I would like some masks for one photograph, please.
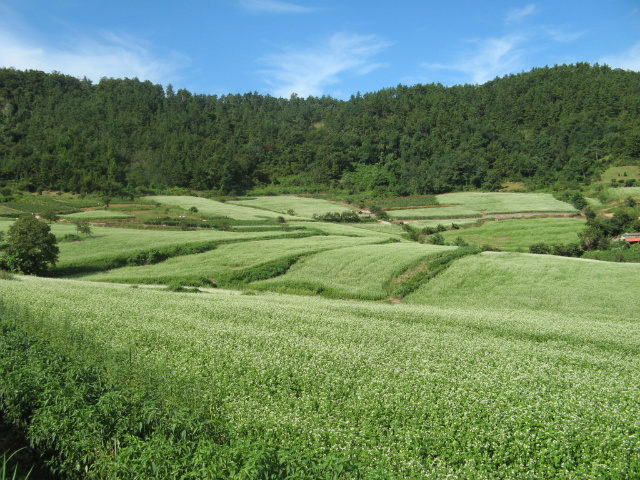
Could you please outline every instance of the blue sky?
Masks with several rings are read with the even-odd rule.
[[[557,64],[583,62],[607,64],[612,67],[640,71],[640,0],[540,0],[536,1],[472,0],[368,0],[184,0],[180,2],[157,0],[0,0],[0,66],[61,72],[97,82],[103,77],[133,77],[201,94],[218,94],[255,92],[288,98],[293,92],[301,97],[329,95],[343,100],[358,92],[366,93],[401,84],[431,83],[454,84],[481,84],[496,77]]]

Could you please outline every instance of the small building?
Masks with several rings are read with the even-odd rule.
[[[621,236],[621,240],[623,240],[631,244],[639,244],[640,242],[640,233],[623,233]]]

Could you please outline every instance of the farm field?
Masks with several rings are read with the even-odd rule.
[[[468,226],[476,223],[480,220],[476,218],[474,219],[454,219],[453,221],[437,220],[422,220],[412,221],[410,224],[413,228],[422,229],[426,227],[433,228],[437,228],[440,224],[446,227],[450,227],[453,224],[460,226]]]
[[[614,302],[592,301],[592,292],[558,312],[551,303],[536,311],[531,299],[518,294],[544,279],[543,270],[593,276],[600,282],[638,273],[638,266],[612,264],[605,274],[598,274],[600,263],[557,258],[539,269],[527,254],[484,254],[464,258],[449,270],[455,278],[465,278],[465,285],[447,283],[445,274],[439,277],[449,288],[430,287],[431,298],[420,292],[421,305],[397,305],[268,294],[246,296],[218,293],[184,294],[84,282],[23,277],[13,281],[0,280],[4,316],[15,315],[22,328],[51,341],[70,355],[104,363],[106,376],[115,383],[143,381],[171,406],[191,406],[213,416],[225,433],[214,444],[203,437],[192,443],[161,443],[164,455],[155,457],[153,468],[177,476],[197,471],[198,478],[240,478],[237,473],[252,466],[250,478],[295,475],[301,478],[522,478],[591,478],[599,476],[630,478],[640,473],[639,417],[640,324],[624,301],[635,297],[635,290],[623,284]],[[130,458],[128,472],[152,473],[147,451],[132,437],[121,437],[118,458],[105,456],[104,473]],[[556,297],[567,299],[588,285],[559,281],[553,290]],[[82,440],[98,452],[108,449],[98,431]],[[486,281],[488,277],[499,279],[518,264],[519,268],[507,282]],[[512,290],[508,305],[496,303]],[[11,307],[28,305],[28,315]],[[496,264],[511,259],[503,270]]]
[[[637,294],[640,265],[520,253],[534,243],[575,244],[585,221],[578,218],[532,218],[485,220],[483,225],[463,228],[476,220],[441,219],[410,222],[414,229],[455,223],[464,227],[441,232],[447,246],[414,242],[398,223],[332,223],[309,220],[304,210],[290,207],[293,197],[281,196],[269,207],[295,210],[285,223],[275,221],[280,212],[191,197],[170,197],[177,208],[136,205],[122,207],[135,221],[126,228],[92,226],[92,235],[78,237],[76,226],[68,220],[49,224],[60,241],[60,260],[50,278],[0,275],[0,404],[10,415],[29,408],[32,445],[65,452],[71,471],[87,469],[87,478],[169,478],[218,479],[299,478],[311,479],[538,478],[634,478],[640,475],[640,384],[640,325]],[[63,373],[57,387],[45,383],[44,367],[10,372],[23,361],[6,355],[13,328],[81,365],[79,373]],[[196,223],[227,209],[225,229],[145,227],[141,222],[164,214],[170,219],[193,205],[199,210],[188,218]],[[402,212],[479,208],[486,212],[523,206],[526,196],[507,201],[499,194],[461,194],[459,206],[396,210]],[[68,382],[91,378],[108,391],[102,398],[89,386],[70,387]],[[480,253],[478,248],[452,246],[458,237],[475,245],[489,244],[505,251]],[[534,209],[555,206],[548,196],[533,197]],[[0,218],[0,231],[6,232],[14,220]],[[36,401],[40,383],[44,392],[61,391]],[[54,359],[42,354],[43,363],[53,365]],[[83,369],[91,366],[97,373],[92,377]]]
[[[293,210],[295,216],[308,218],[312,218],[314,214],[321,215],[332,212],[350,211],[352,208],[327,200],[294,196],[270,196],[239,200],[230,200],[226,203],[248,207],[272,211],[282,215],[287,214],[288,210]]]
[[[640,198],[640,187],[620,187],[616,188],[611,188],[607,190],[609,196],[613,198],[622,199],[628,197],[633,197]]]
[[[424,259],[457,248],[411,243],[393,243],[380,245],[366,245],[325,251],[300,260],[284,275],[252,284],[254,288],[271,289],[289,291],[307,291],[315,293],[324,293],[354,298],[373,300],[381,299],[388,295],[385,288],[392,278]]]
[[[180,278],[196,277],[215,278],[221,275],[228,275],[240,269],[255,267],[280,259],[312,254],[318,251],[363,245],[370,243],[384,241],[385,237],[312,236],[303,238],[250,241],[221,245],[213,250],[204,253],[175,257],[154,265],[125,267],[99,273],[91,274],[80,277],[85,280],[130,283],[167,283]]]
[[[72,214],[60,215],[60,218],[68,219],[73,221],[76,220],[95,220],[115,218],[132,218],[132,215],[126,214],[114,209],[108,210],[91,210]]]
[[[387,210],[386,212],[389,217],[400,220],[409,220],[440,219],[444,220],[451,219],[481,217],[481,213],[476,207],[467,205],[453,205],[451,206],[444,206],[425,208],[421,208],[393,210]]]
[[[479,217],[483,214],[519,213],[536,212],[577,212],[575,208],[568,204],[557,200],[551,194],[533,193],[494,193],[463,192],[459,193],[444,194],[436,196],[438,202],[441,206],[437,207],[395,210],[389,209],[387,215],[401,220],[420,219],[447,219]]]
[[[640,167],[636,166],[610,166],[606,171],[602,173],[601,178],[602,182],[609,182],[613,179],[617,180],[636,179],[640,179]]]
[[[192,207],[196,207],[201,214],[212,217],[225,217],[237,220],[247,221],[254,220],[276,219],[279,215],[289,220],[297,218],[289,215],[282,215],[271,211],[236,205],[226,202],[220,202],[213,200],[204,198],[188,196],[149,196],[143,198],[143,200],[176,206],[182,208],[187,211]]]
[[[521,218],[515,219],[487,221],[481,226],[441,232],[446,242],[453,242],[458,236],[467,242],[479,245],[489,245],[495,248],[512,251],[519,250],[527,250],[530,245],[543,242],[549,244],[564,244],[579,243],[578,233],[585,227],[585,221],[577,218],[541,218],[535,219]]]
[[[438,202],[442,205],[449,204],[456,204],[472,206],[486,214],[514,213],[529,212],[577,212],[575,208],[568,204],[555,199],[551,194],[537,193],[488,193],[466,192],[437,195]]]
[[[116,258],[125,258],[135,254],[152,250],[166,250],[170,248],[188,247],[208,244],[212,246],[221,243],[282,236],[299,236],[304,234],[297,231],[288,232],[283,230],[273,231],[238,232],[211,230],[192,230],[194,231],[92,227],[92,235],[85,237],[80,242],[63,242],[59,243],[60,252],[59,261],[56,268],[61,270],[67,268],[102,264]],[[59,237],[76,233],[75,225],[68,223],[56,223],[51,226],[52,232]]]
[[[429,305],[436,304],[451,307],[463,305],[467,308],[497,310],[524,309],[591,318],[595,323],[613,321],[635,328],[639,303],[635,285],[640,276],[640,264],[600,262],[592,260],[517,253],[485,252],[481,254],[463,258],[456,262],[446,271],[405,299],[407,303]]]

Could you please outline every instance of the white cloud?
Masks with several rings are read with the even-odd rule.
[[[640,71],[640,40],[628,50],[618,55],[610,55],[603,58],[599,61],[599,63],[608,65],[613,68],[619,68],[627,70]]]
[[[513,9],[509,11],[505,19],[506,23],[517,23],[521,21],[526,17],[535,13],[536,9],[535,4],[529,4],[525,6],[526,7]]]
[[[573,42],[577,40],[586,36],[588,34],[584,31],[566,32],[556,28],[543,28],[543,34],[548,37],[557,42],[564,43],[568,43]]]
[[[391,44],[374,35],[365,36],[361,35],[339,33],[332,36],[325,45],[304,50],[290,49],[283,53],[270,55],[260,60],[271,68],[261,72],[264,76],[274,95],[287,98],[294,92],[301,97],[314,96],[321,96],[327,86],[338,83],[341,76],[349,74],[358,75],[365,75],[385,65],[370,60]]]
[[[470,83],[480,84],[507,73],[521,70],[521,60],[524,55],[524,50],[520,47],[527,38],[523,35],[508,35],[501,38],[491,38],[473,41],[478,46],[472,54],[462,57],[456,62],[449,64],[422,64],[425,69],[451,70],[460,72],[470,79]]]
[[[166,58],[158,58],[151,53],[148,46],[137,38],[120,35],[106,31],[94,37],[70,37],[58,39],[58,44],[54,45],[22,25],[18,29],[6,21],[0,21],[0,66],[13,67],[20,70],[34,69],[47,72],[56,71],[81,78],[85,76],[94,81],[99,81],[101,77],[130,78],[137,77],[141,79],[165,84],[176,78],[176,72],[189,63],[189,58],[171,51]]]
[[[241,0],[240,5],[244,8],[251,11],[256,12],[280,13],[284,14],[293,13],[309,13],[315,11],[315,8],[306,7],[287,2],[276,0]]]

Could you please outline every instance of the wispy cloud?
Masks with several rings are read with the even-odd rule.
[[[0,65],[22,70],[33,69],[48,72],[57,71],[81,78],[85,76],[96,82],[103,77],[124,77],[146,79],[159,83],[167,83],[176,79],[178,71],[190,62],[188,58],[175,52],[168,52],[168,58],[159,58],[152,54],[148,45],[135,37],[104,31],[93,37],[78,36],[59,39],[59,44],[55,46],[48,42],[39,39],[38,35],[21,24],[20,28],[14,28],[9,22],[0,20]]]
[[[385,65],[374,61],[373,57],[392,44],[374,35],[362,35],[338,33],[328,39],[327,43],[317,47],[305,49],[288,49],[284,53],[272,54],[261,59],[269,68],[262,71],[265,81],[271,88],[273,94],[280,97],[288,97],[294,93],[302,97],[322,95],[325,91],[326,87],[340,82],[341,76],[350,75],[365,75]]]
[[[252,12],[262,12],[282,14],[288,14],[309,13],[317,10],[310,7],[301,6],[293,3],[276,0],[240,0],[240,6]]]
[[[521,66],[521,61],[525,53],[522,45],[527,37],[523,35],[508,35],[501,38],[491,38],[473,41],[472,43],[475,47],[471,53],[461,57],[456,62],[448,64],[435,64],[423,63],[423,67],[429,70],[451,70],[460,72],[472,83],[481,84],[502,74],[519,70]]]
[[[640,71],[640,40],[628,50],[620,54],[607,56],[601,59],[598,63],[606,64],[613,68],[621,68],[627,70]]]
[[[508,24],[513,23],[517,23],[521,22],[524,18],[533,14],[536,12],[536,8],[535,4],[529,4],[524,7],[520,8],[516,8],[509,11],[504,21]]]
[[[444,63],[423,63],[422,67],[427,70],[447,70],[459,73],[463,83],[484,83],[496,77],[510,73],[516,73],[532,66],[531,60],[538,52],[548,49],[560,43],[571,43],[585,36],[585,31],[569,31],[561,28],[545,26],[531,26],[523,29],[520,24],[524,18],[537,13],[537,8],[534,3],[527,6],[509,11],[505,17],[505,34],[501,36],[467,40],[466,47],[452,62]]]

